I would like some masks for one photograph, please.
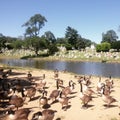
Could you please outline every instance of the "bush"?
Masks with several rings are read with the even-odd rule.
[[[66,44],[65,45],[66,49],[68,50],[72,50],[72,45],[68,43]]]
[[[98,44],[96,47],[96,51],[99,52],[101,52],[101,44]]]
[[[98,52],[102,52],[100,51],[105,52],[109,52],[110,48],[111,48],[111,44],[106,42],[99,44],[96,46],[96,51]]]
[[[56,45],[53,44],[49,46],[49,55],[52,55],[56,53],[54,52],[58,52],[58,49]]]
[[[115,41],[117,42],[112,42],[111,44],[111,48],[114,49],[116,49],[118,52],[120,49],[120,41]]]

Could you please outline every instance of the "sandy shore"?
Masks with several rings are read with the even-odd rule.
[[[57,110],[57,111],[55,114],[54,120],[58,119],[59,117],[59,120],[89,120],[87,119],[94,120],[119,120],[120,118],[119,114],[120,110],[119,106],[120,96],[120,79],[114,78],[114,84],[113,91],[111,94],[114,98],[118,100],[119,101],[114,103],[109,107],[111,108],[107,108],[104,106],[105,104],[102,99],[101,97],[96,94],[93,94],[93,98],[91,102],[89,103],[88,104],[88,108],[86,109],[82,109],[82,104],[80,98],[80,86],[78,83],[77,79],[75,78],[75,74],[61,71],[59,71],[59,77],[62,81],[63,79],[64,86],[68,86],[68,82],[69,80],[73,80],[76,83],[75,88],[73,91],[74,94],[69,95],[70,99],[69,98],[70,104],[69,102],[69,107],[66,112],[62,109],[61,108],[61,104],[58,102],[55,103],[50,106],[50,109]],[[18,74],[10,75],[9,78],[20,77],[18,78],[26,77],[29,70],[30,72],[31,70],[32,75],[34,78],[38,78],[44,74],[46,75],[45,79],[47,83],[46,85],[48,93],[48,97],[49,96],[52,90],[56,89],[56,83],[54,79],[54,72],[52,71],[43,70],[29,69],[18,69],[20,70],[13,69],[12,72],[16,73],[20,73],[22,74]],[[41,110],[39,107],[38,99],[34,99],[36,100],[31,100],[28,104],[23,106],[22,108],[26,108],[32,107],[33,111],[34,112],[31,112],[29,116],[29,120],[31,120],[31,115],[37,111]],[[92,76],[91,79],[91,83],[90,87],[96,92],[96,88],[99,77]],[[40,94],[38,91],[35,96],[36,97],[40,95]],[[104,78],[102,77],[101,81],[105,81],[106,78]],[[50,104],[51,103],[51,99],[47,102]]]

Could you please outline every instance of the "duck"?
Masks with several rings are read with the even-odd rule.
[[[67,95],[71,94],[74,88],[75,83],[71,80],[69,82],[69,86],[63,88],[62,90],[62,94],[66,97],[67,97]]]
[[[9,100],[9,98],[13,91],[11,88],[10,84],[8,83],[0,83],[1,84],[0,87],[0,101],[3,100],[4,101],[5,100]]]
[[[110,95],[106,95],[105,92],[105,88],[103,88],[102,99],[106,104],[107,108],[109,108],[112,103],[117,102],[117,100],[111,96]]]
[[[30,71],[28,71],[27,76],[28,80],[31,81],[32,79],[32,75]]]
[[[89,96],[91,96],[96,93],[91,89],[91,88],[86,85],[84,85],[83,88],[83,93]]]
[[[113,87],[114,82],[113,81],[111,78],[111,76],[109,76],[109,78],[105,80],[105,85],[110,89],[114,88]]]
[[[65,111],[66,111],[68,106],[69,100],[69,98],[67,97],[62,97],[62,90],[61,92],[60,90],[59,95],[57,99],[61,105],[63,110],[63,106]]]
[[[17,111],[19,107],[22,107],[25,101],[25,98],[19,97],[21,96],[14,95],[12,96],[11,97],[9,101],[10,105],[14,105],[17,109]]]
[[[101,96],[101,91],[102,89],[105,85],[105,83],[101,81],[101,77],[99,77],[99,80],[97,84],[97,94]]]
[[[45,79],[41,79],[39,83],[34,83],[36,88],[36,90],[41,91],[43,91],[44,87],[45,89],[46,83],[47,83]]]
[[[111,91],[109,87],[105,85],[104,85],[101,90],[101,96],[103,93],[103,89],[104,91],[104,95],[110,95],[111,93]]]
[[[39,105],[40,109],[42,104],[43,107],[48,104],[48,99],[49,98],[45,97],[45,93],[47,97],[47,94],[45,90],[42,92],[42,96],[40,96],[39,101]]]
[[[23,108],[15,111],[11,110],[8,111],[6,117],[3,119],[8,120],[28,120],[28,117],[31,111],[29,108]]]
[[[83,79],[83,83],[87,86],[89,86],[91,83],[91,75],[88,77],[84,76]]]
[[[44,109],[46,110],[41,111],[43,112],[39,111],[33,114],[32,119],[33,120],[53,120],[56,112],[58,111],[50,109]]]
[[[44,110],[43,109],[42,114],[43,120],[53,120],[55,115],[55,112],[58,112],[56,110],[48,109]]]
[[[15,94],[15,92],[17,92],[21,94],[21,97],[25,97],[25,94],[24,93],[26,89],[25,88],[22,84],[22,82],[19,78],[15,78],[15,79],[12,84],[13,87],[12,88]]]
[[[29,101],[31,101],[32,97],[34,97],[36,93],[36,88],[35,87],[31,87],[25,90],[26,93],[26,97],[29,97]]]
[[[80,83],[80,88],[81,86],[80,93],[80,98],[82,102],[83,106],[82,104],[82,108],[87,108],[88,107],[88,103],[92,100],[92,97],[84,93],[83,92],[83,87],[81,81]]]
[[[57,79],[59,77],[59,73],[58,69],[55,69],[54,72],[54,79]]]
[[[43,75],[43,79],[41,80],[40,81],[41,84],[43,84],[44,88],[46,84],[45,75],[44,73]]]
[[[53,90],[50,94],[49,99],[53,100],[52,101],[52,103],[57,100],[58,95],[59,97],[59,92],[61,92],[57,89]]]

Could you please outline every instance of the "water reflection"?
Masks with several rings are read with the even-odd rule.
[[[53,70],[57,68],[57,69],[61,70],[65,70],[65,69],[69,71],[69,72],[78,73],[76,74],[90,75],[107,76],[107,78],[110,74],[113,77],[120,77],[120,64],[116,63],[108,63],[92,62],[73,62],[57,61],[44,61],[28,60],[12,59],[0,59],[0,63],[9,64],[11,66],[18,66],[22,67],[26,66],[28,67],[32,67],[36,68]]]

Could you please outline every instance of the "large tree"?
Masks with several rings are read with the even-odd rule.
[[[65,38],[69,39],[68,40],[69,45],[70,43],[75,49],[76,47],[76,43],[79,36],[78,31],[73,28],[72,29],[69,25],[66,29]]]
[[[45,24],[45,22],[47,22],[46,18],[40,14],[36,14],[30,18],[27,22],[22,25],[22,26],[26,27],[26,30],[25,35],[29,35],[30,37],[39,35],[40,30]]]
[[[45,48],[44,41],[44,40],[38,36],[42,27],[46,24],[44,23],[47,22],[46,18],[40,14],[36,14],[30,18],[27,22],[22,25],[22,26],[26,27],[25,37],[26,36],[28,36],[26,40],[26,44],[27,42],[26,46],[33,49],[34,50],[36,55],[38,55],[38,52],[41,48],[42,50],[44,46]]]
[[[105,42],[111,43],[117,41],[118,37],[115,31],[114,30],[110,30],[105,33],[102,33],[102,42],[101,40],[102,43]]]

